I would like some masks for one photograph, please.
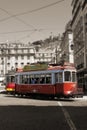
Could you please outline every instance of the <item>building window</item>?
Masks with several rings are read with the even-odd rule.
[[[8,54],[12,53],[11,52],[10,48],[9,50],[8,48]]]
[[[27,52],[30,53],[30,50],[28,48]]]
[[[10,65],[10,63],[7,63],[7,65]]]
[[[19,51],[16,49],[15,52],[16,53]]]
[[[22,65],[24,65],[23,61],[21,64]]]
[[[30,56],[27,56],[27,59],[30,59]]]
[[[85,16],[85,31],[87,34],[87,13]]]
[[[10,63],[7,63],[8,67],[10,67]]]
[[[5,71],[1,70],[1,74],[5,73],[3,72]]]
[[[15,64],[16,65],[18,65],[17,61]]]
[[[10,60],[10,56],[8,56],[8,60]]]
[[[22,50],[21,50],[23,54],[24,52],[23,48]]]
[[[24,56],[21,56],[21,59],[24,59]]]
[[[47,53],[45,54],[44,55],[44,56],[48,56],[48,53]]]
[[[71,44],[71,50],[73,50],[74,46],[75,45]]]
[[[21,67],[25,66],[24,65],[23,61],[22,63],[21,61]]]
[[[16,61],[15,66],[16,69],[18,65],[18,64]]]
[[[18,56],[16,56],[15,59],[18,60]]]
[[[86,55],[86,69],[87,67],[87,53]]]
[[[3,60],[3,57],[1,57],[1,60]]]

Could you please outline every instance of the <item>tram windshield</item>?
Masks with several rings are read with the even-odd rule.
[[[11,82],[15,82],[15,77],[13,76],[8,76],[6,77],[6,81],[7,83]]]
[[[65,70],[64,75],[65,81],[77,82],[76,81],[76,72],[66,71]]]
[[[65,71],[64,73],[65,81],[71,81],[71,72],[69,71]]]

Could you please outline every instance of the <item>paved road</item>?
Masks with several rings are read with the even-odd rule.
[[[71,100],[62,100],[64,99],[58,100],[59,99],[51,100],[47,99],[41,100],[43,99],[21,98],[15,97],[8,95],[4,94],[0,94],[0,130],[50,130],[87,130],[87,122],[86,124],[87,118],[87,98],[83,99],[75,99],[75,101]]]
[[[5,91],[5,86],[0,86],[0,92]]]

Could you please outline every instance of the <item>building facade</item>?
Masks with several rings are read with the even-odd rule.
[[[62,40],[60,45],[61,51],[61,55],[60,60],[62,60],[66,62],[73,63],[74,63],[74,57],[73,44],[73,36],[71,26],[71,21],[69,21],[66,26],[65,31],[62,36]]]
[[[56,58],[54,57],[56,57],[55,50],[55,46],[58,42],[57,40],[53,41],[55,42],[51,41],[49,45],[48,42],[46,43],[43,42],[43,45],[38,45],[18,43],[0,43],[0,75],[3,76],[11,70],[13,69],[13,70],[17,68],[23,68],[24,66],[25,65],[39,62],[54,63],[55,63]],[[46,46],[43,46],[44,45]]]
[[[79,86],[81,86],[85,89],[87,89],[87,0],[72,0],[72,25],[73,34],[74,48],[74,57],[75,55],[74,59],[77,69],[77,73]]]
[[[22,68],[25,64],[29,64],[34,62],[35,50],[33,47],[29,47],[28,43],[27,45],[22,43],[0,43],[0,60],[1,58],[0,63],[0,74],[3,75],[4,75],[10,70],[18,68]]]

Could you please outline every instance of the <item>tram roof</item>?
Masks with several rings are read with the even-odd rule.
[[[25,71],[18,73],[20,72],[15,73],[19,75],[24,74],[39,74],[44,73],[42,74],[48,73],[61,72],[64,70],[40,70],[38,71],[27,71],[23,72]]]
[[[20,70],[15,73],[17,74],[21,73],[19,74],[28,73],[33,74],[42,73],[46,73],[57,72],[61,72],[65,70],[75,70],[75,67],[71,64],[70,63],[62,65],[54,64],[46,65],[48,64],[42,64],[38,63],[40,64],[27,65],[26,64],[21,72]]]
[[[28,71],[18,72],[14,75],[16,75],[29,74],[42,74],[49,73],[62,72],[65,70],[66,70],[70,71],[74,69],[52,69],[54,70],[51,69],[49,70],[45,70],[33,71]]]

